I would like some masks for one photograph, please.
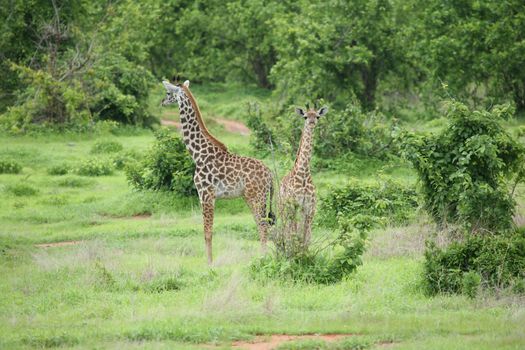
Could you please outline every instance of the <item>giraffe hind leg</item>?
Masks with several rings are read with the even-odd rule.
[[[255,197],[257,198],[244,197],[253,214],[258,230],[260,238],[261,246],[263,250],[266,250],[267,240],[267,234],[269,223],[266,217],[266,203],[265,196],[261,196],[265,198]]]

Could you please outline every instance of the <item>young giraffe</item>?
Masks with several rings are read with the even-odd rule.
[[[162,106],[178,103],[184,143],[196,165],[194,180],[202,208],[204,223],[204,231],[208,263],[212,264],[212,236],[215,199],[222,198],[233,198],[243,196],[246,202],[251,209],[257,225],[263,250],[266,246],[268,225],[274,224],[275,218],[271,208],[273,193],[273,179],[270,170],[259,160],[230,153],[224,144],[211,135],[205,126],[195,99],[189,89],[189,81],[185,81],[183,85],[173,85],[166,81],[162,81],[168,93],[162,102]],[[266,215],[266,205],[268,193],[270,202],[268,215]]]
[[[282,180],[280,188],[279,204],[280,214],[287,230],[300,235],[302,232],[302,242],[304,246],[308,246],[311,236],[311,228],[312,222],[316,209],[316,200],[315,187],[312,180],[310,172],[310,161],[312,153],[314,130],[319,118],[328,112],[328,107],[323,107],[317,111],[314,109],[309,109],[305,112],[302,108],[297,108],[295,112],[304,118],[305,122],[298,151],[293,169]],[[302,224],[298,231],[297,227],[296,210],[299,209],[301,214]]]

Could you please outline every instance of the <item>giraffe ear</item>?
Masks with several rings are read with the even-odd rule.
[[[191,81],[187,80],[182,84],[186,87],[189,87],[190,83],[190,82]]]
[[[295,111],[297,114],[303,117],[304,117],[304,113],[305,113],[303,109],[301,108],[296,108]]]
[[[328,107],[324,106],[318,110],[317,113],[319,117],[320,117],[328,113]]]
[[[167,91],[176,91],[176,86],[172,84],[167,81],[162,81],[162,82],[164,86]]]

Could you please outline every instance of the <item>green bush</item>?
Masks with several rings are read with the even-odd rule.
[[[52,166],[49,169],[48,167],[47,173],[50,175],[65,175],[72,170],[70,165],[68,164],[62,163],[64,164],[59,164]]]
[[[250,103],[248,107],[247,126],[251,129],[250,142],[251,146],[257,151],[267,155],[274,147],[274,149],[278,147],[276,135],[273,132],[265,122],[262,115],[259,104],[255,103]]]
[[[6,191],[16,196],[33,196],[37,194],[38,190],[31,186],[23,183],[16,183],[18,184],[10,185],[6,186]]]
[[[116,154],[112,157],[112,162],[114,167],[119,170],[122,170],[141,159],[141,155],[137,152],[133,150],[126,150],[120,152]]]
[[[521,178],[525,152],[523,146],[510,136],[500,123],[512,111],[510,107],[497,106],[490,111],[471,111],[464,105],[458,102],[451,102],[448,111],[449,125],[437,135],[423,136],[404,134],[405,155],[412,163],[418,173],[425,207],[439,225],[444,225],[448,222],[459,224],[470,231],[496,231],[507,230],[512,227],[512,219],[515,203],[509,190],[512,186],[511,181]]]
[[[353,181],[342,187],[332,189],[329,194],[321,199],[320,208],[320,222],[327,226],[333,226],[337,221],[339,217],[353,217],[357,215],[365,215],[369,217],[370,224],[383,226],[388,223],[403,224],[413,217],[418,206],[416,190],[411,187],[391,181],[387,181],[379,184],[365,184],[361,182]]]
[[[316,155],[321,158],[335,158],[343,155],[349,152],[363,156],[384,159],[397,153],[397,144],[392,134],[396,128],[396,123],[389,120],[382,114],[376,111],[368,112],[364,112],[357,104],[348,104],[343,111],[337,112],[320,119],[319,126],[319,136],[314,145]]]
[[[364,252],[368,228],[358,220],[341,220],[337,237],[329,245],[318,250],[304,250],[293,256],[285,256],[276,250],[274,254],[269,254],[253,261],[250,267],[252,278],[264,280],[275,279],[287,282],[298,282],[322,284],[330,284],[337,283],[354,271],[362,264],[361,256]]]
[[[102,141],[95,143],[91,149],[91,153],[94,154],[111,153],[115,153],[121,151],[123,148],[122,144],[118,142],[114,141]]]
[[[142,161],[127,166],[125,170],[128,181],[130,185],[139,190],[157,190],[172,191],[182,195],[188,196],[196,194],[196,190],[194,186],[193,177],[195,169],[194,163],[186,149],[185,145],[178,135],[172,133],[165,129],[161,129],[155,133],[156,141],[152,148],[147,152]]]
[[[425,254],[424,273],[427,290],[432,296],[438,293],[464,293],[471,297],[475,295],[479,285],[489,288],[501,288],[518,286],[523,283],[525,276],[525,235],[522,231],[492,236],[469,235],[464,241],[451,243],[447,248],[440,248],[433,242],[428,242]]]
[[[17,174],[21,172],[22,168],[22,167],[18,162],[9,160],[0,160],[0,174]]]
[[[184,283],[180,276],[174,274],[169,275],[165,275],[155,279],[147,284],[143,288],[147,291],[153,293],[159,293],[169,291],[176,291],[181,289],[184,287]]]
[[[113,173],[113,168],[109,161],[95,158],[91,159],[88,159],[81,162],[74,170],[77,175],[88,176],[100,176],[109,175]]]

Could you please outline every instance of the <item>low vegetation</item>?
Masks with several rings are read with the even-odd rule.
[[[18,162],[9,160],[0,160],[0,174],[17,174],[21,172],[22,168],[22,167]]]
[[[184,143],[179,136],[166,130],[160,130],[155,133],[156,142],[146,154],[142,160],[138,162],[130,164],[126,169],[126,175],[129,183],[135,188],[139,190],[157,190],[172,191],[179,195],[188,196],[197,194],[193,182],[193,176],[195,168],[193,161],[187,151]]]

